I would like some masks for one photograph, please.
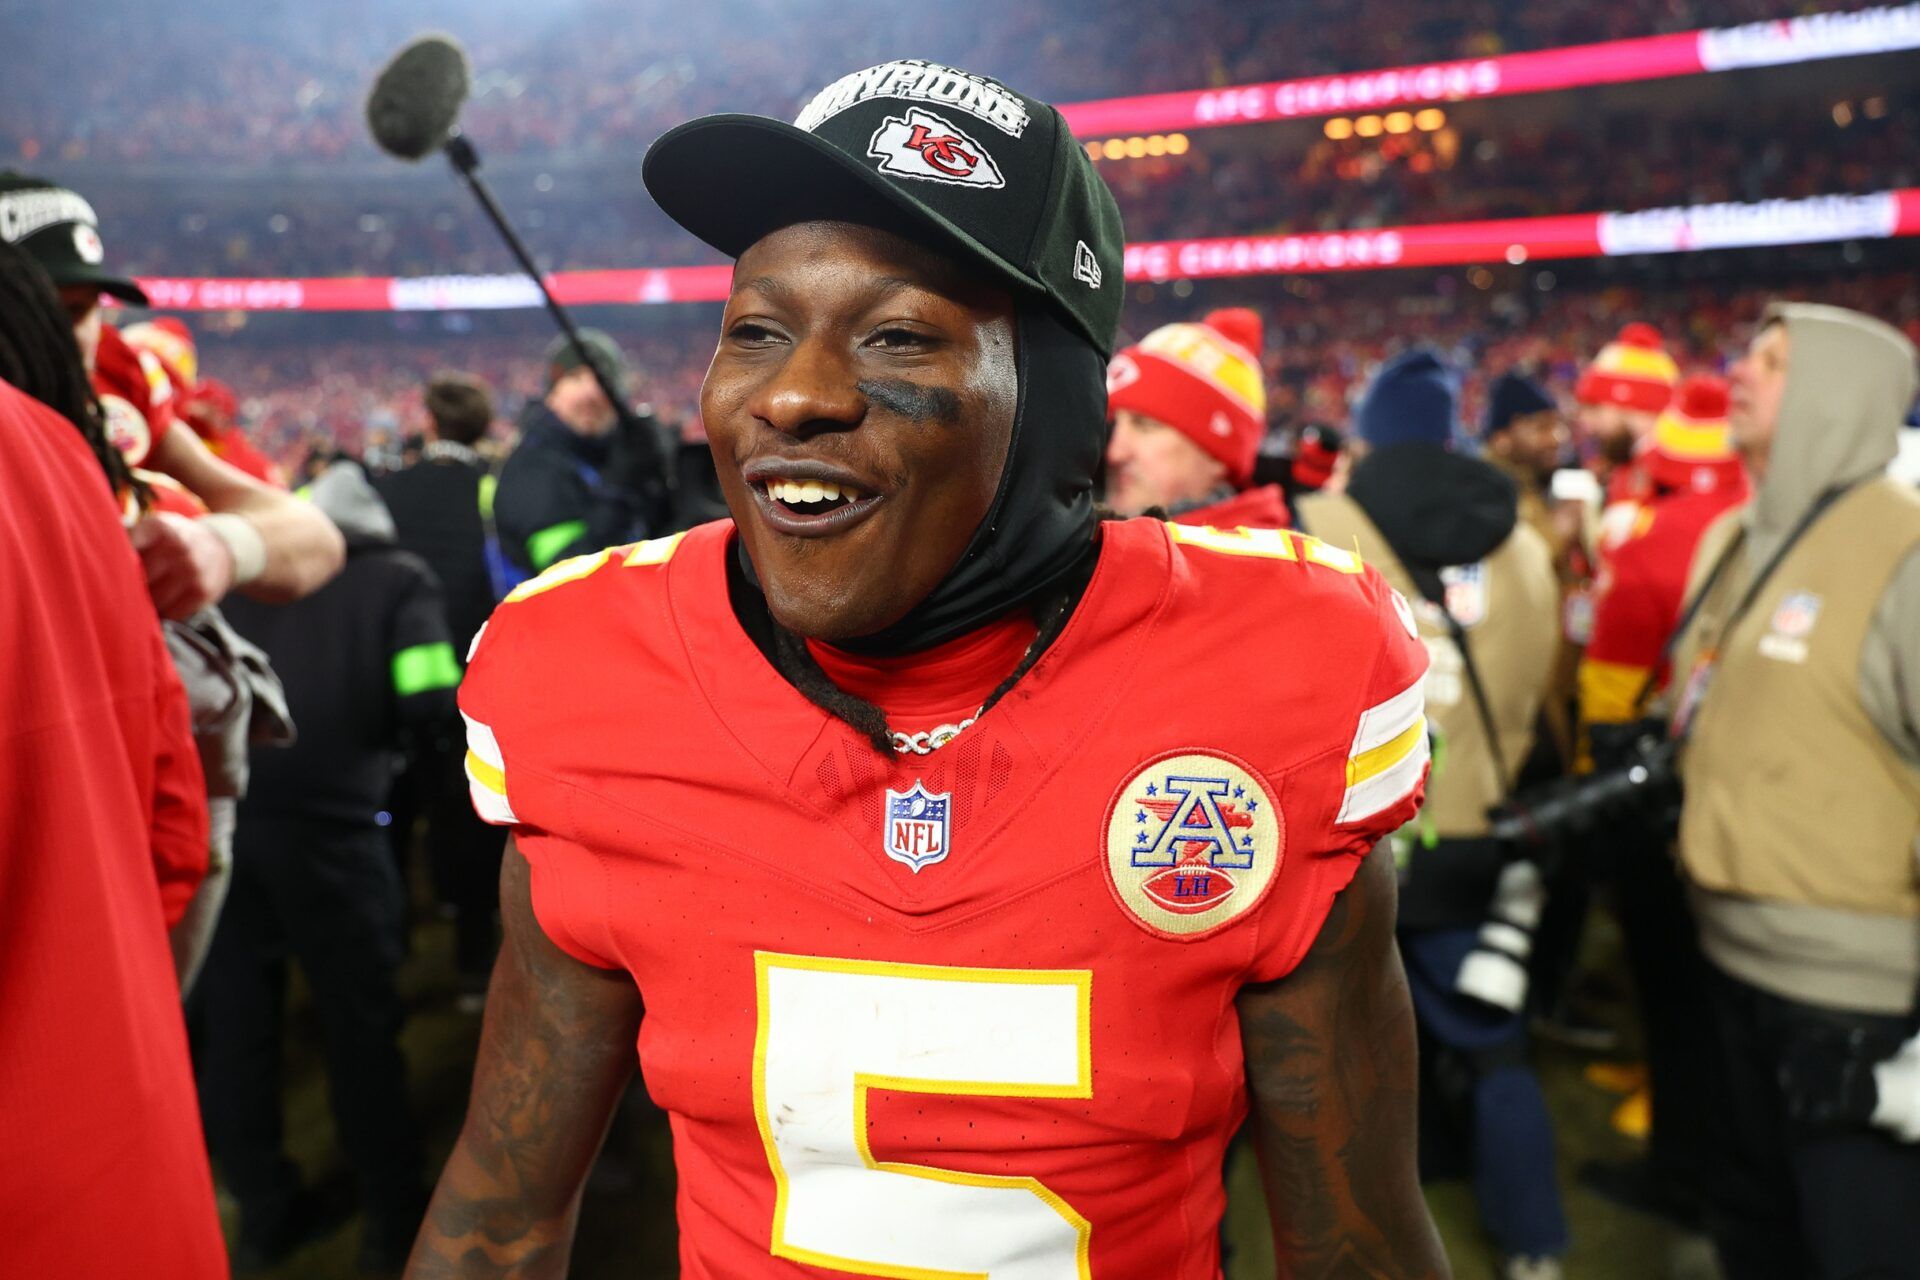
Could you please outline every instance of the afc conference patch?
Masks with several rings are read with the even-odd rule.
[[[946,859],[950,848],[950,792],[932,793],[918,780],[907,792],[887,791],[884,843],[887,856],[908,866],[915,874],[924,867]]]
[[[1254,909],[1271,885],[1284,852],[1284,822],[1267,786],[1249,766],[1221,753],[1188,750],[1167,753],[1139,768],[1120,786],[1110,804],[1105,831],[1107,879],[1117,902],[1138,924],[1157,936],[1189,940],[1208,935]]]

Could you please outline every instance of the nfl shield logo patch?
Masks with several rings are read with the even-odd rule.
[[[1772,620],[1772,629],[1775,634],[1794,639],[1804,639],[1811,634],[1820,614],[1822,603],[1821,597],[1813,593],[1801,591],[1790,594],[1779,605]]]
[[[888,790],[884,840],[887,856],[908,866],[916,873],[925,866],[944,860],[949,853],[950,825],[950,793],[931,793],[919,781],[906,793]]]

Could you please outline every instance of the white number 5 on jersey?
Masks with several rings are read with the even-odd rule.
[[[757,952],[758,1024],[755,1057],[756,1115],[778,1191],[770,1244],[774,1255],[819,1267],[902,1280],[1088,1280],[1090,1224],[1059,1196],[1034,1178],[990,1176],[874,1159],[868,1146],[866,1109],[869,1089],[935,1094],[1048,1098],[1091,1098],[1090,972],[955,968],[791,956]]]

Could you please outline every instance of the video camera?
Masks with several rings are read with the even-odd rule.
[[[1631,819],[1666,837],[1677,832],[1681,803],[1681,788],[1676,766],[1677,744],[1668,738],[1663,720],[1647,719],[1620,725],[1592,727],[1592,748],[1599,767],[1590,775],[1557,779],[1516,796],[1491,814],[1490,836],[1521,848],[1557,845],[1586,835],[1605,825]]]

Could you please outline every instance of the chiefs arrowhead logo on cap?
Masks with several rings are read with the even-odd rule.
[[[73,232],[75,250],[81,261],[90,265],[99,265],[104,259],[104,246],[95,228],[87,223],[75,224]]]
[[[944,118],[920,108],[909,108],[903,116],[887,116],[868,144],[868,155],[880,161],[879,170],[892,176],[929,180],[955,185],[999,189],[1006,184],[995,162],[977,142]]]

